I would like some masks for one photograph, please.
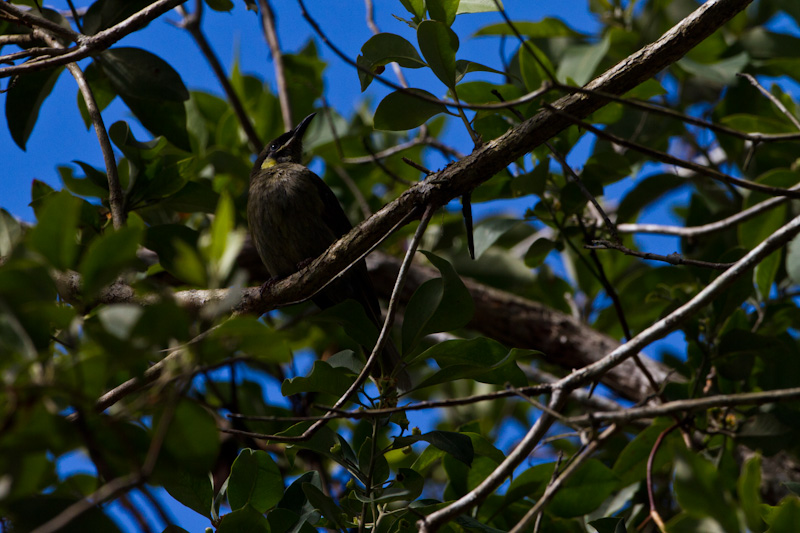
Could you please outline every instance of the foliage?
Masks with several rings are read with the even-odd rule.
[[[574,124],[521,158],[471,192],[476,207],[493,200],[524,199],[529,207],[522,217],[500,215],[483,218],[475,229],[476,261],[469,259],[460,210],[444,210],[433,218],[416,259],[437,272],[404,298],[404,318],[393,335],[413,376],[415,389],[400,399],[387,383],[363,386],[346,406],[359,411],[334,419],[299,441],[318,416],[347,390],[365,364],[359,352],[377,336],[352,302],[310,317],[311,305],[303,302],[257,318],[237,313],[241,290],[199,308],[186,304],[187,292],[255,285],[266,279],[247,265],[245,199],[252,156],[242,119],[225,99],[185,87],[180,69],[142,48],[115,46],[95,53],[83,71],[101,111],[118,97],[153,138],[138,138],[124,120],[108,126],[128,224],[113,228],[108,171],[79,161],[59,167],[62,191],[35,180],[30,194],[37,224],[27,228],[0,210],[0,347],[3,385],[0,410],[0,523],[14,531],[29,531],[90,496],[98,503],[159,486],[218,531],[313,531],[320,528],[400,533],[417,529],[416,521],[471,493],[497,470],[541,414],[547,391],[527,402],[521,388],[573,371],[541,344],[500,342],[480,313],[522,313],[520,301],[537,302],[546,311],[614,341],[630,340],[687,302],[720,275],[715,269],[665,263],[673,249],[660,250],[662,263],[596,247],[615,238],[590,200],[595,198],[619,227],[621,247],[636,249],[637,222],[652,210],[671,211],[676,225],[695,228],[734,216],[782,194],[748,190],[658,162],[654,153],[624,148],[604,138],[595,138],[577,179],[557,162],[594,137]],[[477,145],[493,141],[565,94],[559,87],[509,108],[468,109],[443,103],[436,95],[470,105],[516,100],[552,81],[578,87],[657,38],[698,6],[689,0],[627,4],[588,2],[602,25],[596,35],[583,35],[556,18],[487,24],[473,36],[457,34],[459,18],[499,9],[495,0],[399,0],[390,9],[409,26],[403,35],[379,33],[364,43],[349,82],[369,92],[389,64],[431,72],[426,87],[395,88],[370,111],[368,107],[348,118],[334,110],[308,132],[307,155],[325,160],[323,176],[354,221],[362,205],[375,212],[421,176],[400,157],[423,163],[432,152],[457,153],[443,144],[445,124],[470,127]],[[535,502],[546,502],[537,520],[541,532],[656,530],[660,518],[666,531],[792,531],[800,519],[797,483],[781,486],[762,465],[777,458],[797,469],[800,407],[795,396],[685,411],[619,423],[610,434],[579,416],[599,409],[586,393],[556,406],[560,415],[531,461],[520,464],[511,481],[440,527],[444,531],[507,531],[519,524]],[[683,57],[626,95],[683,113],[683,119],[611,101],[586,119],[602,131],[751,182],[786,190],[799,182],[797,90],[800,79],[800,38],[770,30],[776,15],[800,22],[795,0],[764,0],[739,14]],[[679,325],[687,344],[685,353],[666,352],[657,403],[798,387],[800,236],[775,251]],[[683,259],[719,263],[735,262],[797,216],[797,202],[784,201],[742,222],[674,240]],[[24,149],[34,127],[48,127],[39,110],[64,68],[57,67],[15,77],[6,94],[6,117],[13,140]],[[313,40],[283,61],[295,118],[323,105],[325,65]],[[282,134],[279,98],[264,81],[236,68],[228,80],[262,142]],[[81,19],[89,36],[120,23],[151,2],[96,0]],[[471,38],[504,43],[513,53],[487,66],[461,56],[459,44]],[[421,419],[430,429],[409,428],[412,412],[370,412],[414,401],[465,399],[464,405],[442,407]],[[90,506],[63,530],[117,531],[100,506]],[[78,450],[94,464],[92,473],[59,476],[58,463]],[[389,236],[381,249],[402,257],[416,227],[408,224]],[[653,398],[623,393],[609,373],[607,400],[621,409]],[[8,37],[36,35],[3,10],[0,31]],[[104,405],[97,400],[132,378],[147,382]],[[290,360],[310,350],[321,359],[299,373]],[[28,11],[68,28],[71,23],[57,11]],[[770,100],[738,73],[752,74],[769,86]],[[242,9],[225,0],[206,1],[213,10]],[[360,162],[406,142],[377,164]],[[691,123],[690,116],[728,127],[725,131]],[[79,92],[77,104],[90,126],[87,102]],[[489,402],[466,399],[495,391]],[[43,43],[20,38],[23,50]],[[779,135],[753,141],[752,133]],[[124,489],[104,494],[111,482]]]

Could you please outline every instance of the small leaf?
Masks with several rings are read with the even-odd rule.
[[[0,207],[0,257],[12,255],[11,254],[14,247],[22,236],[22,229],[20,224],[9,212]]]
[[[555,495],[548,508],[557,516],[568,518],[584,515],[596,509],[614,490],[618,488],[619,480],[612,470],[596,459],[590,459],[580,466],[574,474],[568,478],[563,487]]]
[[[627,530],[625,526],[625,520],[621,517],[607,517],[598,519],[588,522],[588,524],[595,528],[598,533],[627,533]]]
[[[761,458],[760,454],[755,454],[745,462],[742,467],[741,474],[737,482],[737,488],[738,498],[745,516],[748,526],[751,531],[761,531],[763,527],[763,521],[760,513],[761,501],[760,486],[761,488]]]
[[[471,72],[489,72],[504,75],[504,73],[482,64],[466,60],[456,60],[456,70],[455,83],[459,83],[465,75]],[[496,97],[492,97],[496,100]]]
[[[400,449],[420,441],[424,441],[429,443],[440,450],[447,453],[468,466],[471,466],[474,456],[474,451],[471,439],[467,436],[460,433],[436,430],[425,434],[395,438],[392,447],[394,449]]]
[[[398,35],[390,33],[379,33],[370,38],[361,48],[361,54],[357,59],[358,64],[371,71],[392,62],[398,63],[401,67],[412,68],[420,68],[426,65],[412,44],[404,38]],[[361,91],[365,90],[372,80],[372,76],[370,76],[359,69],[359,77],[361,81]]]
[[[800,234],[791,240],[788,246],[785,262],[785,266],[789,277],[794,284],[800,285]]]
[[[525,86],[528,91],[534,91],[540,88],[545,80],[551,79],[547,72],[553,73],[554,70],[550,61],[544,53],[529,40],[526,45],[521,47],[519,53],[519,59],[520,69]]]
[[[459,46],[458,36],[444,23],[433,20],[426,20],[418,25],[417,34],[420,50],[428,65],[434,73],[448,88],[452,89],[456,83],[456,63],[455,56]]]
[[[544,237],[540,237],[531,245],[525,255],[524,259],[525,265],[531,268],[535,268],[541,265],[552,250],[556,249],[557,243]]]
[[[417,94],[436,99],[434,95],[421,89],[408,89],[393,92],[386,96],[379,104],[375,112],[374,121],[374,128],[378,130],[399,131],[413,129],[423,124],[430,118],[440,113],[448,113],[447,108],[442,104],[420,99],[412,95]]]
[[[228,500],[233,510],[240,509],[248,505],[262,513],[275,506],[282,497],[284,488],[281,474],[277,465],[266,452],[259,450],[253,450],[248,448],[241,451],[232,466],[227,490]]]
[[[426,0],[426,6],[431,19],[441,22],[449,26],[453,24],[460,4],[459,0]]]
[[[176,469],[168,469],[163,472],[164,476],[158,476],[158,481],[172,497],[182,504],[207,518],[211,518],[211,513],[213,498],[213,488],[211,478],[207,472],[193,472],[178,468]]]
[[[543,39],[558,37],[578,37],[582,35],[575,31],[568,26],[561,19],[547,17],[537,22],[529,22],[519,21],[515,22],[514,27],[521,34],[532,38]],[[504,22],[484,26],[473,35],[478,36],[515,36],[514,30]],[[468,3],[470,0],[463,0],[462,3]],[[489,3],[494,4],[494,0],[488,0]]]

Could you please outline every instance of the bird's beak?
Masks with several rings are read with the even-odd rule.
[[[293,133],[293,139],[302,139],[309,125],[314,117],[315,117],[316,113],[312,113],[306,117],[294,128]]]

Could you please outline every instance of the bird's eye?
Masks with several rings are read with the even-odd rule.
[[[272,151],[277,150],[278,146],[278,144],[276,143],[274,143],[270,145],[269,149]]]

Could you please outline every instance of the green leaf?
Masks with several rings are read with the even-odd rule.
[[[81,206],[80,200],[65,191],[61,191],[52,194],[44,200],[42,208],[37,214],[38,222],[29,235],[28,241],[31,247],[45,257],[52,266],[60,270],[66,270],[73,267],[77,254],[77,227],[79,214]]]
[[[426,20],[418,25],[417,34],[420,50],[428,65],[434,73],[448,88],[452,89],[456,83],[456,63],[455,56],[459,46],[458,36],[444,23],[433,20]]]
[[[440,342],[418,356],[413,360],[434,358],[441,369],[418,385],[419,389],[461,379],[471,379],[484,383],[503,385],[510,383],[515,386],[527,386],[527,380],[525,375],[515,362],[517,358],[535,353],[533,350],[508,349],[496,341],[481,336],[471,339],[460,339]]]
[[[399,131],[413,129],[423,124],[430,118],[440,113],[448,113],[447,107],[442,104],[420,99],[413,96],[415,94],[423,95],[432,98],[436,98],[432,93],[419,89],[408,89],[393,92],[386,96],[379,104],[375,112],[374,121],[374,128],[378,130]]]
[[[441,273],[441,278],[426,281],[412,296],[408,304],[402,332],[404,354],[409,353],[421,338],[431,333],[453,330],[465,326],[473,316],[474,306],[471,295],[449,262],[429,252],[422,252]]]
[[[251,533],[270,533],[271,529],[268,521],[261,513],[249,506],[245,507],[226,514],[221,517],[221,521],[216,529],[216,533],[240,533],[244,532]]]
[[[460,4],[459,0],[426,0],[426,6],[431,19],[441,22],[449,26],[453,24]]]
[[[595,528],[598,533],[627,533],[627,531],[624,518],[618,517],[607,517],[598,519],[588,522],[588,524]]]
[[[153,0],[97,0],[90,5],[82,19],[82,29],[84,34],[89,35],[93,35],[122,21],[153,3]]]
[[[179,74],[164,60],[148,51],[139,48],[127,47],[119,47],[107,50],[98,57],[98,61],[115,90],[123,97],[131,97],[145,100],[182,102],[189,99],[189,94]]]
[[[468,436],[460,433],[436,430],[420,435],[394,438],[393,449],[400,449],[420,441],[427,442],[436,448],[452,456],[456,459],[469,466],[471,465],[474,457],[474,452],[472,441]]]
[[[394,61],[402,67],[411,68],[420,68],[426,65],[412,44],[404,38],[398,35],[390,33],[379,33],[370,38],[361,48],[361,54],[357,58],[357,63],[370,71],[378,73],[376,69]],[[362,93],[368,87],[373,78],[361,70],[358,70]]]
[[[9,212],[0,207],[0,256],[7,256],[11,255],[13,249],[22,236],[22,229],[20,224]]]
[[[458,4],[457,14],[479,13],[486,12],[492,12],[499,11],[499,9],[503,9],[503,4],[501,0],[461,0]]]
[[[525,45],[520,48],[519,55],[519,62],[521,74],[527,91],[534,91],[540,89],[544,81],[550,79],[548,72],[553,73],[554,70],[550,61],[544,53],[529,40]]]
[[[318,392],[327,393],[339,397],[352,385],[356,375],[350,370],[346,368],[332,368],[326,361],[315,361],[311,370],[308,376],[300,376],[284,380],[281,386],[281,393],[285,396],[309,392]]]
[[[676,456],[674,475],[674,488],[677,500],[683,509],[691,515],[699,518],[711,516],[718,522],[727,533],[734,533],[740,531],[736,513],[723,491],[723,484],[716,466],[698,455],[684,451]]]
[[[459,83],[465,75],[471,72],[489,72],[502,75],[505,74],[502,72],[482,64],[466,60],[456,60],[456,70],[455,83]],[[496,102],[496,97],[494,97]]]
[[[248,505],[262,513],[275,506],[282,497],[284,488],[281,474],[277,465],[266,452],[247,448],[241,451],[232,466],[227,489],[228,500],[233,510],[240,509]]]
[[[566,518],[576,517],[587,514],[595,509],[618,488],[619,480],[612,470],[608,468],[596,459],[589,459],[582,465],[568,478],[561,489],[554,496],[549,506],[550,511],[554,514]]]
[[[108,185],[105,173],[101,172],[87,164],[79,161],[73,161],[84,169],[85,178],[75,178],[72,167],[64,166],[58,166],[57,169],[66,187],[76,195],[94,197],[105,199],[108,197]]]
[[[673,422],[667,419],[660,419],[638,434],[619,454],[613,467],[613,471],[620,479],[620,486],[627,486],[645,479],[646,465],[651,451],[660,433],[670,426]],[[653,469],[654,473],[671,462],[671,458],[674,451],[673,446],[680,439],[673,430],[663,441],[656,455]]]
[[[796,497],[788,497],[783,499],[778,507],[771,513],[767,533],[778,533],[791,532],[796,530],[798,524],[800,524],[800,500]]]
[[[324,517],[329,521],[338,529],[344,531],[348,529],[347,524],[341,521],[342,512],[333,499],[327,496],[317,487],[310,483],[303,483],[302,489],[310,503],[321,512]]]
[[[187,470],[205,473],[211,469],[218,455],[220,442],[216,424],[211,414],[195,402],[184,400],[178,404],[169,423],[164,445],[164,452],[158,459],[168,461],[177,468],[183,468]],[[153,429],[157,428],[163,419],[159,416],[153,420]]]
[[[219,342],[229,352],[240,351],[266,362],[280,363],[287,362],[291,359],[291,350],[281,333],[263,323],[253,316],[239,315],[227,320],[210,332],[209,339]]]
[[[137,263],[136,253],[143,233],[140,228],[129,226],[115,231],[110,229],[105,234],[91,243],[81,262],[79,270],[83,276],[82,290],[85,296],[93,296],[102,288],[110,283],[125,269]]]
[[[17,76],[6,93],[6,117],[10,134],[14,141],[22,150],[26,150],[26,144],[31,134],[38,117],[39,112],[44,101],[51,92],[64,67],[60,67],[52,69],[47,69],[37,72],[27,73]]]
[[[543,39],[558,37],[577,37],[582,35],[571,29],[561,19],[547,17],[537,22],[517,21],[513,25],[521,34],[532,38]],[[486,26],[477,31],[473,36],[509,36],[514,37],[515,33],[508,24],[502,22]],[[488,0],[489,3],[494,4],[494,0]],[[466,2],[469,0],[462,0]]]
[[[541,237],[532,243],[525,255],[524,259],[525,265],[531,268],[535,268],[541,265],[552,250],[556,249],[557,243],[544,237]]]
[[[800,235],[793,238],[788,244],[785,262],[785,266],[788,275],[794,284],[800,284]]]
[[[475,259],[479,259],[488,248],[497,241],[500,237],[520,223],[518,219],[500,218],[492,218],[481,222],[475,230],[474,234],[475,250]]]
[[[422,20],[425,16],[425,0],[400,0],[401,4],[411,13],[418,22]]]
[[[736,79],[736,75],[741,72],[747,66],[751,59],[747,52],[742,52],[737,55],[722,59],[710,64],[700,63],[686,57],[678,60],[676,64],[697,78],[699,82],[703,82],[713,86],[722,87],[734,83]]]
[[[210,518],[213,500],[213,489],[211,477],[208,472],[194,472],[178,468],[169,468],[156,473],[159,482],[172,497],[182,504],[205,517]]]
[[[763,522],[760,511],[761,505],[761,496],[760,492],[761,482],[761,458],[760,454],[755,454],[745,462],[742,468],[741,474],[737,482],[737,491],[740,504],[744,513],[748,528],[752,531],[761,531],[763,528]]]
[[[607,55],[610,45],[610,38],[606,35],[599,43],[588,45],[574,45],[567,48],[564,53],[559,63],[556,77],[563,82],[567,82],[570,79],[574,80],[577,85],[581,86],[591,80],[595,71],[601,62]]]

